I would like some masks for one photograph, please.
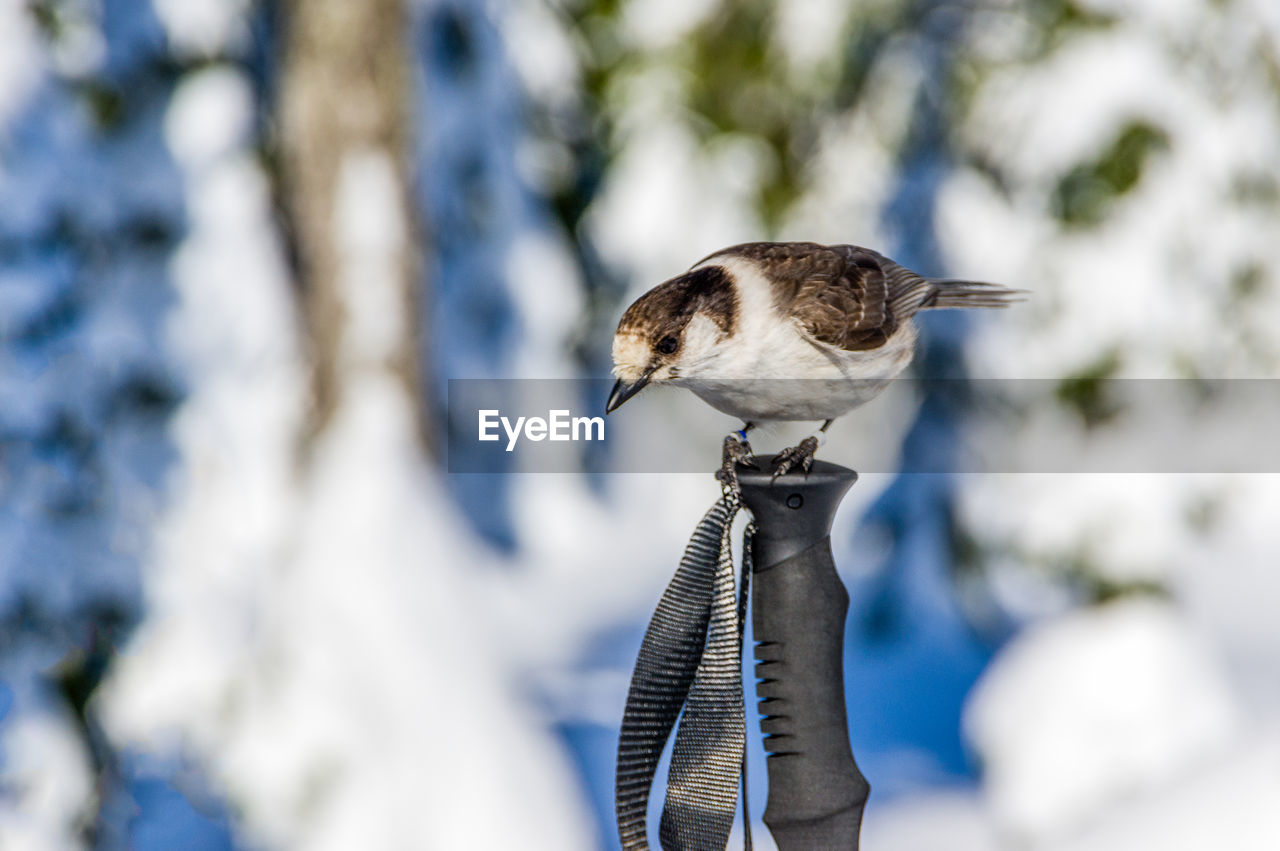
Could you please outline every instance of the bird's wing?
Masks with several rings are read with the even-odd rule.
[[[848,351],[870,350],[881,347],[913,311],[907,312],[908,295],[920,288],[919,297],[924,297],[929,282],[873,251],[850,245],[826,246],[814,243],[753,243],[727,249],[717,255],[736,255],[755,261],[768,271],[774,283],[775,305],[779,312],[792,317],[805,335],[817,343]]]
[[[1024,291],[993,284],[955,279],[926,278],[871,249],[849,244],[828,246],[809,242],[761,243],[739,245],[725,249],[701,261],[697,266],[721,256],[737,256],[756,262],[767,274],[773,286],[774,305],[780,314],[791,317],[806,337],[816,344],[848,351],[872,350],[883,346],[895,332],[921,310],[940,308],[1004,308],[1019,300]]]
[[[881,347],[896,331],[903,319],[896,308],[895,288],[879,255],[856,246],[821,247],[814,254],[815,267],[799,286],[789,310],[807,334],[817,341],[848,351],[872,350]]]

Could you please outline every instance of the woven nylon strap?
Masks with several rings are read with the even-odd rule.
[[[645,635],[634,670],[622,722],[616,776],[616,807],[620,837],[623,849],[648,849],[647,812],[650,790],[662,751],[679,716],[659,834],[662,847],[668,851],[687,851],[725,848],[732,825],[740,776],[745,793],[745,738],[741,662],[753,526],[746,527],[742,572],[736,596],[730,537],[732,522],[740,507],[734,495],[726,495],[707,512],[693,533],[675,575],[658,604]],[[744,818],[747,848],[751,847],[744,793]]]

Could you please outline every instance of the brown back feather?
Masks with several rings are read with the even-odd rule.
[[[818,342],[849,351],[876,349],[883,345],[902,323],[911,316],[927,292],[927,281],[875,252],[853,245],[824,246],[816,243],[750,243],[726,249],[708,258],[731,255],[759,262],[777,282],[775,305],[780,312],[792,314],[805,333]]]
[[[722,256],[735,256],[758,262],[776,282],[775,306],[780,313],[792,315],[805,332],[815,341],[849,351],[877,349],[920,310],[951,307],[1004,307],[1016,300],[1021,291],[984,283],[926,278],[871,249],[848,244],[829,246],[808,242],[785,243],[749,243],[727,248],[704,259],[698,265]]]

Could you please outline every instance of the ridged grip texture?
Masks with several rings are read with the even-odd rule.
[[[856,765],[849,742],[843,682],[843,633],[850,599],[835,570],[828,537],[834,512],[857,474],[838,465],[816,462],[808,477],[793,473],[772,482],[768,473],[739,468],[743,500],[754,516],[758,527],[753,543],[754,568],[753,609],[757,686],[767,753],[768,797],[764,820],[781,851],[811,851],[815,849],[857,849],[862,814],[870,787]]]

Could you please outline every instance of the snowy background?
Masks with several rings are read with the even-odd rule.
[[[900,457],[946,471],[967,426],[956,379],[1037,378],[1063,390],[1023,416],[1030,432],[1123,429],[1099,395],[1105,379],[1280,378],[1280,6],[1270,0],[370,0],[357,15],[345,0],[0,0],[0,849],[613,848],[612,763],[628,675],[646,621],[715,485],[709,475],[611,475],[607,453],[584,452],[579,475],[441,473],[452,423],[445,402],[447,379],[606,377],[611,328],[627,301],[720,246],[765,237],[872,245],[927,274],[965,275],[1032,289],[1030,302],[992,317],[926,316],[917,399],[864,414],[895,425]],[[866,474],[838,515],[832,543],[853,597],[845,671],[855,753],[874,790],[863,829],[867,850],[1280,848],[1280,479],[1275,475]],[[674,401],[646,393],[609,424],[623,432],[672,414]],[[714,465],[727,421],[690,434]],[[854,447],[861,426],[853,416],[836,427]]]

